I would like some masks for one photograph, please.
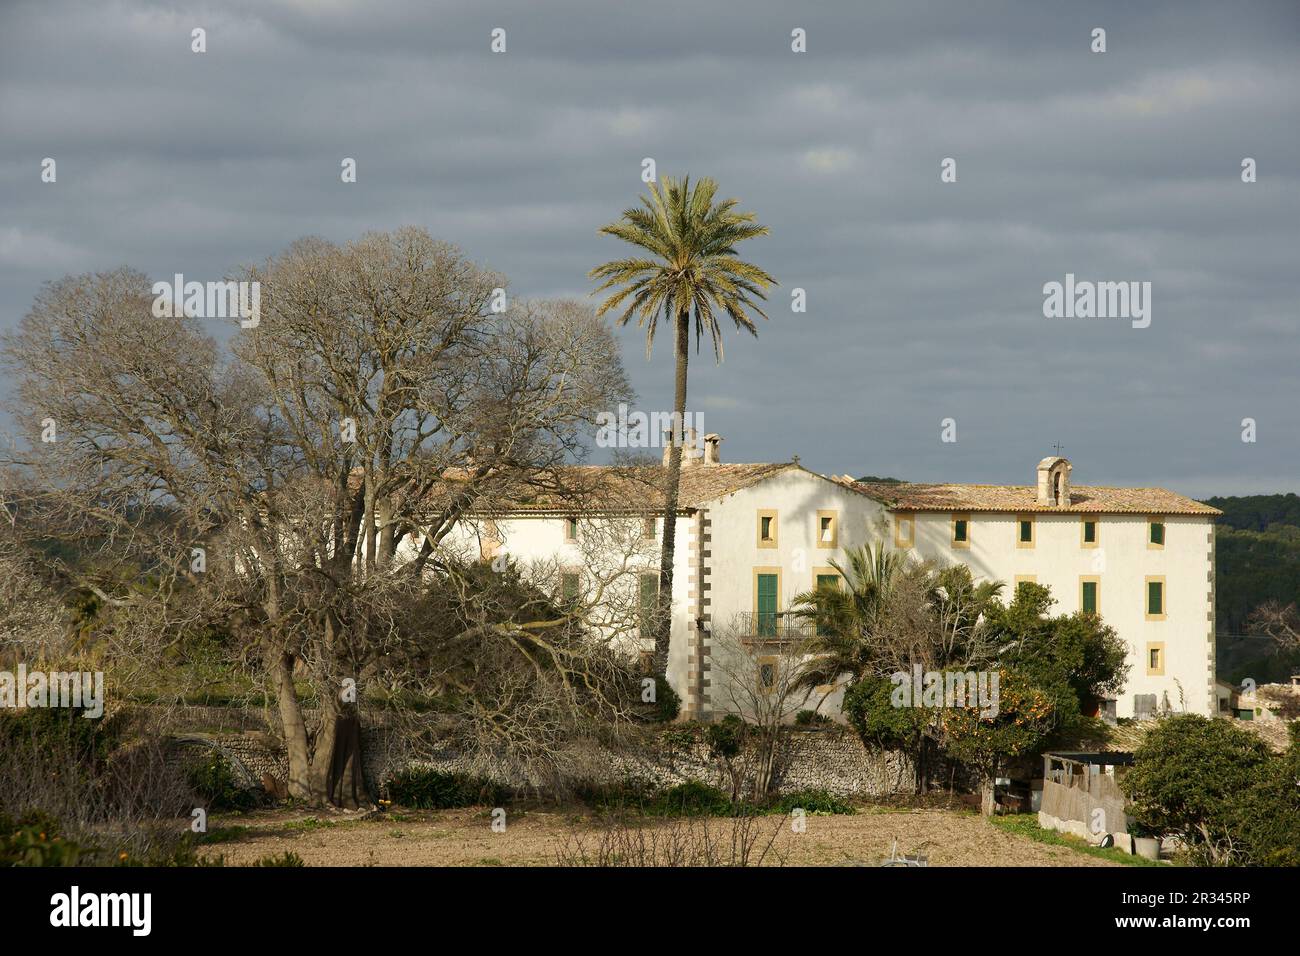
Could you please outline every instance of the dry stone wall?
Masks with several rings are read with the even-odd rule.
[[[837,726],[820,728],[790,728],[783,741],[772,786],[778,795],[820,789],[842,797],[874,797],[910,792],[913,780],[911,762],[898,752],[869,752],[851,731]],[[675,726],[621,751],[589,742],[560,755],[564,778],[589,785],[638,784],[658,789],[694,781],[729,790],[722,766],[710,756],[700,733],[686,725]],[[386,780],[407,767],[418,766],[479,776],[514,789],[544,793],[547,785],[511,763],[462,753],[449,740],[439,741],[435,734],[415,732],[371,721],[362,731],[363,771],[373,793],[382,793]],[[244,712],[233,718],[224,707],[190,708],[170,717],[168,732],[190,748],[204,740],[240,762],[254,781],[268,775],[282,782],[288,776],[287,758],[281,743],[257,712]],[[942,768],[935,781],[948,785],[949,768]]]

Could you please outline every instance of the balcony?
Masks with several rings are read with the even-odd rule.
[[[737,636],[744,642],[767,643],[779,643],[801,641],[811,638],[815,632],[815,625],[811,622],[799,619],[791,612],[746,612],[734,615],[730,624]]]

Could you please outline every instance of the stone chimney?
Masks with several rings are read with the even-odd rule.
[[[703,464],[707,466],[712,466],[720,464],[720,445],[722,438],[718,433],[709,433],[704,436],[704,455]]]
[[[701,463],[701,458],[696,430],[692,427],[688,427],[685,431],[685,436],[682,457],[682,467],[693,467]]]
[[[1067,507],[1071,502],[1069,482],[1072,465],[1067,459],[1057,456],[1043,458],[1037,465],[1037,504],[1055,507]]]

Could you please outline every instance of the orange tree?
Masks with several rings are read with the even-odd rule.
[[[1011,760],[1037,751],[1046,741],[1056,724],[1053,702],[1050,696],[1031,682],[1026,676],[1008,668],[997,671],[996,714],[985,715],[979,707],[947,707],[942,710],[940,720],[945,752],[965,764],[978,774],[981,784],[981,804],[984,815],[992,815],[994,808],[994,785],[1000,770]]]

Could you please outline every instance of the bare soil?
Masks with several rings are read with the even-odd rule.
[[[232,839],[204,847],[206,856],[223,856],[227,865],[246,865],[266,856],[294,852],[309,866],[553,866],[572,862],[580,849],[594,859],[610,824],[583,810],[508,810],[504,832],[493,832],[490,812],[481,808],[457,810],[378,814],[359,819],[356,814],[275,810],[211,820],[211,827],[244,827]],[[771,840],[772,850],[763,863],[804,866],[877,865],[888,856],[896,838],[899,853],[927,853],[931,866],[1111,866],[1119,864],[1002,831],[977,814],[959,810],[862,808],[856,815],[808,816],[804,833],[792,832],[791,819],[777,816],[759,818],[754,824],[763,845]],[[636,820],[636,826],[651,827],[664,840],[672,829],[708,827],[717,845],[730,847],[734,821],[725,818],[704,821]]]

